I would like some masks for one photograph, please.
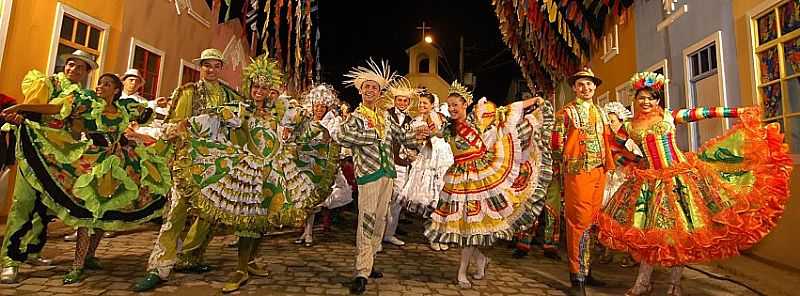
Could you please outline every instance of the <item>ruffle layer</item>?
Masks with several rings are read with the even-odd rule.
[[[611,248],[631,253],[637,260],[664,266],[672,266],[720,259],[735,256],[741,251],[750,247],[766,236],[777,223],[789,197],[789,178],[793,167],[787,145],[782,142],[784,137],[777,124],[761,125],[760,110],[749,110],[740,115],[742,121],[724,135],[711,140],[704,144],[697,154],[687,153],[687,162],[666,170],[642,170],[631,167],[624,168],[633,178],[624,184],[597,218],[600,242]],[[630,217],[622,223],[606,211],[616,203],[635,203],[637,199],[627,199],[626,195],[638,195],[638,189],[645,182],[660,180],[667,182],[675,176],[687,176],[688,172],[694,173],[695,181],[720,195],[716,198],[722,208],[715,211],[703,203],[696,203],[701,216],[711,217],[704,227],[690,231],[680,227],[668,229],[641,229],[632,227]],[[726,182],[720,177],[748,171],[753,177],[751,185]],[[731,152],[741,151],[742,162],[728,161],[737,157]],[[733,157],[720,157],[709,158],[709,154],[718,156],[722,154]],[[741,137],[743,141],[733,141],[733,137]],[[627,204],[629,209],[635,209],[636,205]]]
[[[437,206],[431,216],[431,222],[424,233],[431,241],[462,246],[491,246],[497,239],[510,240],[516,231],[531,225],[541,210],[546,189],[552,177],[552,172],[549,168],[552,164],[549,153],[548,136],[553,124],[552,108],[548,105],[542,109],[545,123],[538,134],[528,127],[526,134],[520,134],[518,128],[525,124],[524,111],[520,104],[512,104],[507,115],[507,120],[484,132],[482,139],[491,144],[491,148],[478,158],[457,162],[450,168],[445,176],[445,186]],[[536,137],[535,141],[523,141],[538,146],[542,153],[541,162],[536,168],[542,171],[532,194],[527,198],[515,196],[516,192],[512,190],[520,174],[520,168],[528,163],[529,155],[523,154],[522,137]]]

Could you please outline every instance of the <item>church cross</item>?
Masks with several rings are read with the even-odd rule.
[[[423,21],[421,26],[416,27],[417,30],[421,30],[422,35],[422,39],[424,39],[426,35],[425,33],[427,29],[428,30],[432,28],[426,26],[424,21]]]

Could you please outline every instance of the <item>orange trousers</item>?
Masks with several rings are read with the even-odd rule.
[[[577,275],[577,278],[581,280],[589,274],[590,254],[593,241],[591,232],[594,218],[601,210],[606,177],[605,170],[600,167],[587,172],[583,172],[575,175],[565,174],[563,178],[564,182],[564,206],[566,225],[566,238],[570,272]]]

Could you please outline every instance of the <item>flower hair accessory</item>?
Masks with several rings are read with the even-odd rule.
[[[457,81],[453,81],[448,90],[448,93],[455,93],[461,96],[466,100],[467,106],[471,105],[473,102],[473,94],[468,90],[466,86],[462,85],[461,83]]]
[[[322,83],[317,85],[311,89],[302,97],[303,101],[300,105],[309,106],[313,106],[313,104],[321,104],[325,105],[328,109],[333,108],[339,105],[341,101],[337,98],[337,94],[334,88],[330,85]]]
[[[642,72],[634,75],[630,80],[633,88],[636,90],[640,90],[646,88],[650,88],[655,91],[663,94],[665,86],[669,81],[664,75],[652,72]]]

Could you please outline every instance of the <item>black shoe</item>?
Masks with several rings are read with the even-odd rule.
[[[525,257],[529,254],[526,252],[518,249],[514,249],[512,252],[512,257],[516,259],[520,259]]]
[[[587,296],[585,288],[584,283],[579,281],[573,281],[569,290],[570,294],[570,295],[577,296]]]
[[[176,268],[176,271],[180,273],[190,273],[199,274],[209,272],[213,270],[213,268],[209,265],[201,263],[193,265],[192,265],[180,267],[181,268]]]
[[[376,269],[373,268],[373,269],[369,275],[369,278],[378,279],[376,278],[381,278],[383,277],[383,273],[380,270]]]
[[[361,295],[362,294],[366,291],[367,279],[359,276],[355,278],[351,284],[350,290],[351,294]]]
[[[591,271],[588,276],[587,276],[585,280],[585,284],[591,287],[605,287],[607,284],[604,282],[597,279],[592,276]]]
[[[570,278],[571,286],[569,291],[570,295],[577,296],[586,296],[585,283],[585,278],[584,280],[580,280],[577,275],[577,274],[570,273]]]

